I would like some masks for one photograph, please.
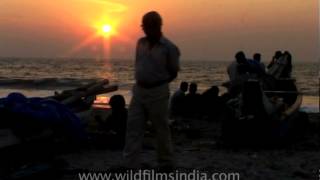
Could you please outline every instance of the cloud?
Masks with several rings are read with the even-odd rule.
[[[115,2],[108,0],[90,0],[90,2],[99,3],[104,5],[109,8],[108,9],[107,11],[111,13],[117,12],[118,13],[126,11],[129,8],[123,4]]]

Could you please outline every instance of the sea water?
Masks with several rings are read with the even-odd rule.
[[[52,95],[54,91],[60,91],[74,88],[99,79],[109,79],[111,84],[120,84],[119,91],[100,96],[98,101],[102,102],[106,102],[111,95],[116,94],[121,94],[125,96],[127,103],[129,103],[131,96],[131,89],[134,82],[134,61],[130,60],[112,59],[114,60],[79,59],[37,58],[0,58],[0,96],[4,97],[13,92],[20,92],[30,97],[44,97]],[[229,79],[226,70],[228,65],[233,60],[217,61],[186,61],[182,60],[181,65],[181,70],[177,79],[171,85],[171,92],[178,88],[181,81],[194,82],[198,83],[198,90],[200,93],[204,91],[208,88],[214,85],[219,87],[221,94],[227,91],[221,84]],[[309,112],[319,112],[319,79],[318,75],[319,71],[317,62],[294,62],[293,67],[293,72],[292,76],[296,79],[298,88],[304,94],[302,110]]]

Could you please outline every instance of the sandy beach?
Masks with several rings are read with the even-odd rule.
[[[316,179],[319,177],[320,161],[320,154],[319,117],[319,113],[309,114],[309,118],[314,127],[303,140],[295,143],[289,147],[274,149],[257,149],[235,148],[226,148],[218,144],[219,128],[216,123],[198,123],[197,127],[201,129],[203,133],[198,137],[188,137],[180,133],[173,133],[173,137],[175,146],[175,154],[176,166],[178,170],[187,172],[196,169],[206,172],[230,173],[235,172],[240,174],[240,179],[276,179],[287,180]],[[67,162],[69,165],[63,177],[65,180],[78,178],[77,173],[79,172],[102,171],[106,172],[111,167],[118,165],[121,161],[121,151],[116,151],[104,149],[98,149],[86,148],[73,153],[64,154],[58,157]],[[152,145],[152,137],[146,137],[143,147],[142,156],[143,164],[148,167],[152,168],[156,167],[155,150]]]

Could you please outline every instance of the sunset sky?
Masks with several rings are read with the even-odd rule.
[[[0,57],[91,57],[95,58],[101,56],[101,45],[104,41],[104,46],[108,49],[107,56],[112,58],[123,59],[132,59],[137,38],[143,35],[140,28],[142,15],[151,10],[157,10],[164,18],[164,34],[178,45],[182,53],[182,58],[186,60],[232,60],[236,51],[243,50],[250,56],[255,52],[261,52],[265,61],[269,61],[275,50],[290,50],[297,61],[316,61],[319,57],[319,0],[152,0],[24,0],[0,0]],[[105,23],[112,27],[111,37],[103,37],[99,32]]]

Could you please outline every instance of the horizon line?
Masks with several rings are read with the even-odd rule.
[[[69,59],[70,60],[83,60],[87,59],[101,61],[105,60],[110,61],[132,61],[135,59],[133,58],[116,58],[118,57],[110,58],[104,58],[86,57],[62,57],[56,56],[57,57],[38,56],[24,56],[26,57],[20,56],[0,56],[0,60],[5,59],[54,59],[65,60]],[[211,60],[207,59],[198,59],[184,58],[180,60],[182,61],[191,62],[191,61],[194,62],[198,61],[199,62],[228,62],[233,61],[233,59],[227,60],[221,60],[215,59]],[[312,59],[307,60],[303,60],[293,61],[296,62],[319,62],[320,64],[320,57],[317,58],[319,59],[311,60]],[[261,61],[264,62],[266,61]]]

